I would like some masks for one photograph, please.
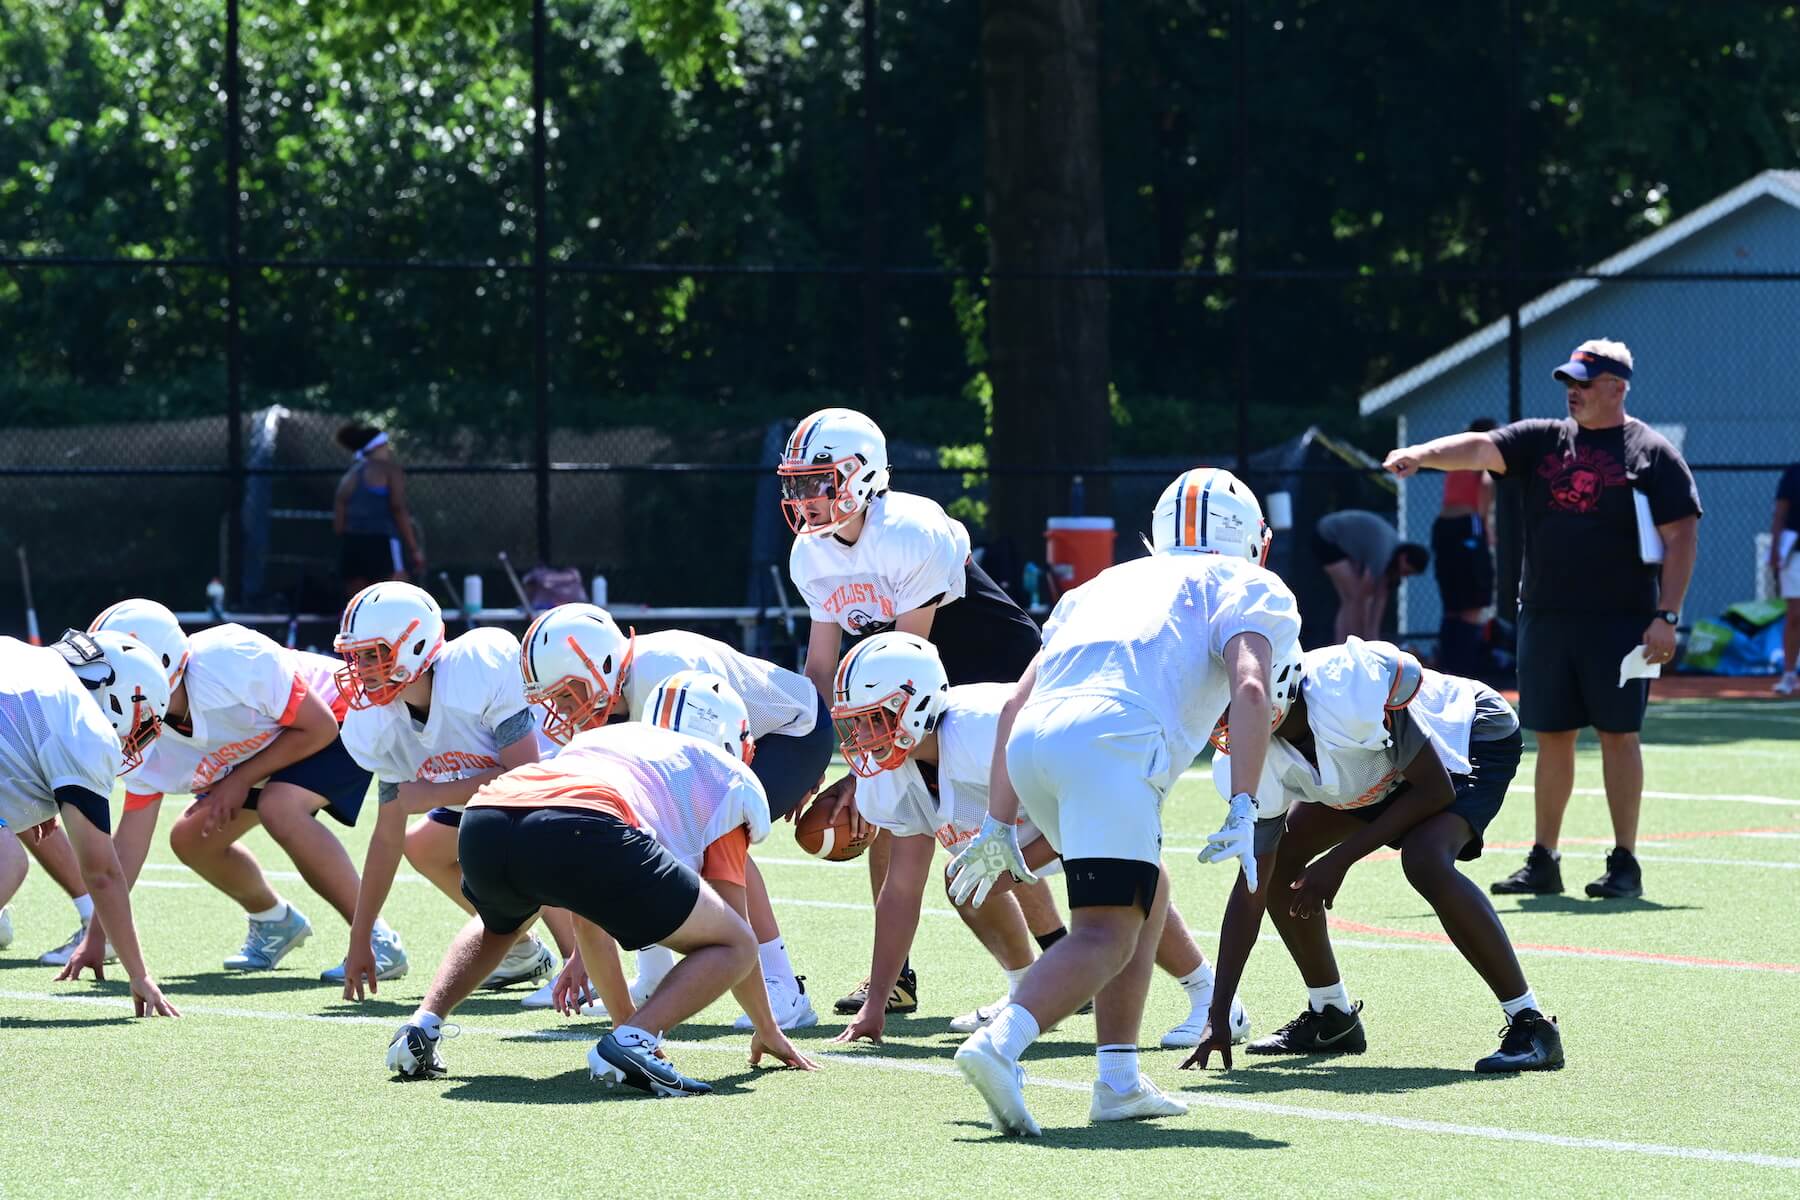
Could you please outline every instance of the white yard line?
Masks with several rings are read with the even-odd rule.
[[[1387,1114],[1324,1109],[1210,1094],[1186,1089],[1180,1096],[1189,1104],[1213,1109],[1300,1120],[1357,1125],[1497,1142],[1513,1142],[1608,1153],[1793,1170],[1800,1170],[1800,1158],[1767,1154],[1555,1134],[1489,1125],[1468,1125]],[[202,1005],[182,1005],[184,1015],[281,1022],[335,1023],[393,1028],[392,1018],[321,1015]],[[904,1061],[881,1055],[814,1052],[812,1058],[854,1069],[920,1074],[960,1081],[960,1072],[947,1063]],[[70,1003],[129,1010],[132,1002],[119,998],[0,990],[0,998],[23,1001]],[[576,1030],[555,1030],[523,1035],[517,1029],[461,1024],[460,1034],[499,1037],[531,1037],[560,1041],[586,1041],[592,1035]],[[684,1053],[728,1053],[741,1056],[742,1046],[735,1044],[669,1042],[669,1048]],[[1035,1088],[1087,1094],[1091,1085],[1069,1080],[1027,1076],[1026,1084]]]

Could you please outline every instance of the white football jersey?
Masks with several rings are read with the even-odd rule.
[[[123,758],[120,741],[87,689],[57,650],[29,645],[11,637],[0,637],[0,820],[16,834],[56,816],[55,789],[77,786],[107,798]]]
[[[482,627],[467,632],[448,642],[432,667],[431,706],[424,723],[417,722],[404,702],[397,701],[379,707],[348,711],[342,729],[343,743],[356,762],[382,783],[449,782],[502,766],[497,731],[524,711],[536,727],[538,710],[525,700],[518,638],[502,628]],[[540,739],[540,756],[546,756]]]
[[[766,839],[772,823],[763,786],[748,766],[710,742],[634,720],[577,733],[555,758],[558,769],[591,770],[597,779],[618,792],[646,828],[675,857],[698,872],[708,846],[741,825],[746,827],[752,844]]]
[[[1293,594],[1275,573],[1246,561],[1217,555],[1180,552],[1157,554],[1116,565],[1062,596],[1046,624],[1031,703],[1069,695],[1103,696],[1148,712],[1162,727],[1170,749],[1167,777],[1153,782],[1165,791],[1201,752],[1229,703],[1230,689],[1221,658],[1226,643],[1243,632],[1265,635],[1277,656],[1299,638],[1300,620]]]
[[[745,702],[752,738],[759,739],[771,733],[797,737],[811,733],[817,721],[818,692],[806,677],[766,661],[743,654],[727,644],[701,635],[681,630],[667,630],[636,636],[631,667],[623,688],[631,719],[640,719],[651,694],[662,681],[683,670],[711,672],[724,678]]]
[[[240,763],[258,753],[292,723],[307,692],[318,694],[341,719],[345,706],[334,678],[342,660],[283,647],[267,636],[232,622],[197,631],[190,638],[190,659],[184,678],[192,733],[184,736],[168,721],[138,768],[124,777],[127,790],[134,795],[201,794]]]
[[[812,621],[834,623],[854,636],[892,629],[898,616],[941,596],[944,604],[963,597],[971,542],[963,524],[949,517],[935,501],[916,495],[891,492],[870,502],[865,523],[855,544],[847,545],[831,535],[796,537],[790,553],[790,578],[806,601]]]
[[[865,820],[898,836],[931,835],[953,852],[978,832],[987,814],[990,773],[1000,712],[1015,688],[1013,684],[977,683],[951,687],[937,731],[936,793],[927,785],[923,767],[910,758],[898,768],[856,781],[856,805]],[[1021,816],[1017,838],[1022,846],[1041,836],[1035,826]]]

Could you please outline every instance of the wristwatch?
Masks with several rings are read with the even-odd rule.
[[[1671,610],[1660,610],[1654,616],[1664,621],[1673,627],[1678,627],[1679,623],[1679,613]]]

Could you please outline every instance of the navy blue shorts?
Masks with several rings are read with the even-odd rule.
[[[370,787],[372,775],[357,764],[338,738],[312,755],[277,771],[250,793],[245,805],[250,811],[256,808],[261,787],[270,782],[286,783],[322,796],[327,802],[323,811],[345,826],[354,825]]]
[[[780,820],[793,811],[808,794],[816,788],[829,765],[838,744],[829,708],[822,697],[817,697],[815,725],[808,734],[801,736],[770,734],[758,740],[751,770],[764,786],[772,819]]]
[[[1524,607],[1520,610],[1518,629],[1519,714],[1524,728],[1542,732],[1565,732],[1590,727],[1604,733],[1635,733],[1642,729],[1648,698],[1648,680],[1632,679],[1620,688],[1618,681],[1621,660],[1640,643],[1653,614],[1615,611],[1583,612]]]
[[[1472,742],[1470,746],[1471,772],[1450,777],[1456,796],[1444,811],[1460,816],[1470,825],[1471,836],[1456,856],[1461,862],[1479,858],[1484,848],[1484,831],[1499,812],[1522,757],[1522,733],[1516,730],[1505,738]],[[1372,821],[1386,810],[1408,785],[1403,785],[1395,793],[1375,804],[1345,811],[1361,820]],[[1397,849],[1404,838],[1403,834],[1389,844]]]
[[[452,828],[459,828],[463,818],[463,810],[440,806],[430,809],[426,814],[427,819]]]

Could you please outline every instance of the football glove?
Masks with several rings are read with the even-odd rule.
[[[1255,892],[1259,884],[1254,841],[1255,799],[1247,793],[1238,793],[1231,798],[1227,820],[1222,828],[1208,837],[1206,845],[1198,853],[1199,860],[1204,863],[1214,864],[1234,858],[1239,859],[1249,892]]]
[[[982,904],[1001,875],[1010,872],[1021,885],[1035,884],[1038,878],[1024,863],[1014,824],[1000,822],[989,814],[975,836],[949,866],[948,876],[951,900],[960,906],[972,897],[976,908]]]

